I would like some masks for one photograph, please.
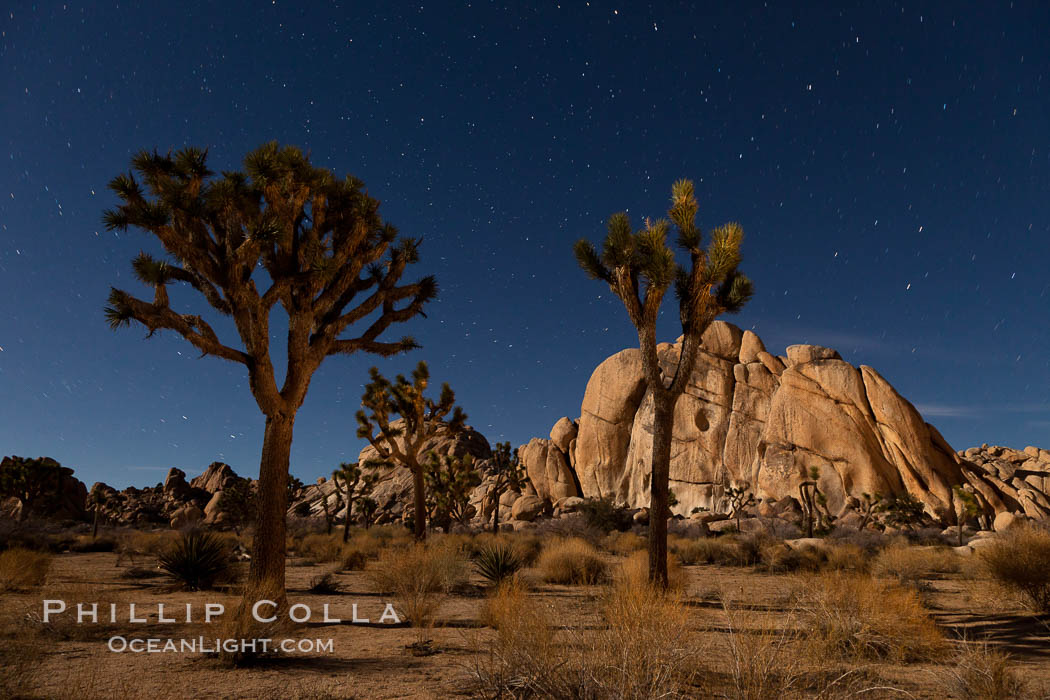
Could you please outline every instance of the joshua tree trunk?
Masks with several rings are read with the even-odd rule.
[[[98,530],[99,526],[100,512],[99,504],[95,504],[93,510],[94,512],[92,536],[93,539],[97,538]]]
[[[424,541],[426,537],[426,514],[425,491],[424,474],[421,466],[417,466],[412,469],[414,490],[414,535],[416,540],[420,542]]]
[[[495,536],[499,531],[499,517],[500,499],[501,493],[495,491],[494,496],[493,519],[492,531]]]
[[[352,501],[347,500],[346,513],[344,520],[343,537],[342,539],[344,544],[348,543],[349,535],[350,517]]]
[[[257,528],[254,537],[249,579],[254,584],[274,585],[278,591],[284,591],[285,575],[287,486],[294,421],[294,415],[278,414],[267,416],[260,467]]]
[[[678,396],[654,395],[654,415],[651,478],[650,485],[651,497],[649,523],[649,578],[652,583],[662,588],[666,588],[668,584],[667,557],[667,535],[669,472],[674,405]]]

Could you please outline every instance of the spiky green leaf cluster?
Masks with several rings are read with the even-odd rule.
[[[573,248],[579,265],[591,278],[605,281],[624,303],[633,323],[640,327],[654,323],[663,295],[674,284],[684,331],[701,330],[721,313],[736,313],[753,295],[752,283],[739,270],[743,230],[738,223],[729,223],[711,230],[707,247],[702,247],[702,233],[696,222],[698,206],[692,181],[682,179],[673,184],[668,219],[646,220],[644,227],[635,232],[626,213],[622,212],[610,215],[605,239],[600,251],[588,240],[580,239]],[[690,267],[680,264],[667,240],[672,225],[677,231],[677,248],[690,259]]]

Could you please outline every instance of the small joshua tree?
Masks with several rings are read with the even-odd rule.
[[[865,492],[857,502],[854,508],[862,515],[861,520],[858,526],[858,531],[864,530],[877,514],[877,509],[881,500],[881,496],[877,494],[873,496]]]
[[[399,374],[393,383],[383,377],[374,366],[370,372],[372,381],[366,387],[362,400],[362,409],[357,412],[358,437],[368,440],[379,455],[378,464],[398,466],[409,469],[413,477],[414,495],[413,526],[416,539],[422,541],[426,536],[426,498],[423,457],[426,444],[441,432],[454,435],[462,430],[467,416],[455,403],[455,394],[447,383],[443,384],[438,401],[423,396],[429,385],[429,371],[426,363],[421,361],[413,372],[411,381]]]
[[[750,491],[750,482],[743,482],[736,486],[729,485],[724,492],[729,503],[730,516],[736,519],[737,531],[741,531],[741,514],[746,508],[755,504],[755,499],[754,494]]]
[[[481,484],[481,477],[475,466],[473,456],[438,455],[431,450],[423,464],[427,498],[427,515],[432,525],[440,526],[447,533],[454,522],[463,524],[469,518],[470,496],[473,489]]]
[[[977,517],[981,513],[982,509],[976,495],[970,486],[966,485],[958,485],[952,488],[955,496],[955,510],[958,534],[958,545],[963,547],[963,527],[966,520]]]
[[[343,533],[343,543],[349,542],[349,528],[354,504],[357,499],[370,495],[378,479],[378,474],[374,471],[366,471],[357,463],[347,463],[343,462],[333,473],[332,477],[336,492],[341,500],[346,506]]]
[[[527,479],[525,468],[520,460],[517,447],[511,451],[510,442],[496,443],[491,459],[487,461],[486,475],[492,478],[489,494],[493,504],[492,531],[495,535],[499,530],[499,520],[500,498],[507,489],[521,491]]]
[[[220,495],[218,507],[226,522],[233,528],[235,533],[239,535],[242,528],[247,526],[257,518],[257,500],[255,491],[248,479],[236,478],[226,484]]]
[[[827,507],[827,496],[821,492],[818,485],[819,469],[814,466],[808,470],[809,479],[802,481],[799,485],[800,504],[802,508],[804,526],[808,537],[812,538],[814,534],[814,526],[823,531],[830,529],[833,518]]]
[[[736,222],[712,230],[707,248],[702,247],[702,233],[695,220],[698,207],[691,180],[674,182],[668,220],[646,221],[643,229],[634,233],[627,213],[612,214],[601,253],[586,238],[576,242],[574,250],[578,263],[591,278],[604,281],[623,303],[638,335],[645,381],[654,407],[650,489],[649,581],[663,588],[667,588],[667,524],[669,475],[674,408],[691,377],[704,331],[720,314],[738,312],[752,296],[752,283],[738,271],[743,230]],[[679,302],[679,315],[684,338],[676,366],[665,377],[657,352],[656,325],[663,299],[673,283]],[[677,245],[690,259],[689,269],[679,265],[666,239],[672,224],[678,229]]]
[[[438,291],[432,276],[404,284],[402,277],[418,259],[419,239],[399,239],[397,230],[378,216],[379,203],[365,192],[363,183],[354,177],[340,178],[327,169],[315,167],[301,150],[271,142],[246,155],[244,173],[228,171],[217,177],[207,166],[205,150],[188,147],[174,154],[141,152],[132,159],[132,173],[118,175],[109,185],[121,202],[103,216],[108,229],[138,228],[157,238],[170,259],[157,259],[143,252],[132,262],[137,277],[154,292],[152,300],[138,298],[124,290],[112,288],[105,314],[112,329],[139,322],[152,335],[161,329],[174,331],[202,353],[243,365],[249,389],[265,419],[259,476],[257,519],[249,577],[251,585],[273,587],[284,598],[287,488],[294,424],[315,372],[327,357],[365,352],[389,356],[419,347],[413,339],[381,340],[389,326],[414,319]],[[241,342],[224,342],[204,316],[172,308],[168,287],[182,283],[196,291],[216,315],[228,318]],[[288,315],[285,342],[274,350],[285,355],[276,363],[270,341],[278,337],[269,324],[277,306]]]
[[[88,499],[92,506],[93,517],[92,538],[97,538],[98,531],[101,519],[105,517],[102,512],[109,499],[109,494],[101,483],[95,483],[90,491]]]

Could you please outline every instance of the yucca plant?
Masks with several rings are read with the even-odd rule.
[[[185,589],[193,591],[210,589],[217,583],[229,578],[232,572],[230,554],[225,543],[214,534],[198,530],[192,530],[182,534],[173,544],[158,557],[160,568]]]
[[[504,544],[494,544],[480,549],[475,556],[474,565],[476,572],[491,585],[496,586],[522,569],[523,563],[510,547]]]

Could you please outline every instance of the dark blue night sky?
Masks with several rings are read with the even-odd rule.
[[[101,314],[110,284],[146,293],[132,278],[130,261],[138,251],[159,249],[146,234],[105,232],[99,216],[116,201],[105,185],[141,149],[207,146],[214,170],[238,168],[244,152],[270,139],[303,146],[318,164],[363,178],[386,219],[425,241],[416,274],[435,273],[442,289],[427,318],[408,324],[425,349],[399,359],[330,358],[316,376],[296,426],[291,471],[309,481],[359,452],[353,417],[370,365],[396,373],[426,358],[436,381],[450,381],[473,424],[493,441],[543,436],[561,415],[576,417],[589,373],[604,357],[637,341],[620,303],[576,268],[570,244],[581,235],[600,240],[608,214],[626,208],[636,220],[664,214],[673,179],[694,178],[705,228],[738,219],[746,230],[744,269],[757,284],[756,298],[733,322],[756,331],[775,354],[796,341],[831,345],[852,363],[873,365],[959,448],[982,443],[1050,446],[1050,55],[1050,5],[1043,3],[860,3],[843,11],[745,3],[698,5],[579,2],[521,4],[465,3],[31,3],[14,0],[0,16],[0,131],[0,454],[55,456],[87,482],[153,484],[173,465],[195,474],[214,459],[228,462],[242,474],[257,475],[263,422],[239,365],[205,357],[172,333],[144,341],[142,328],[111,332]],[[664,339],[679,335],[672,311],[664,317]]]

